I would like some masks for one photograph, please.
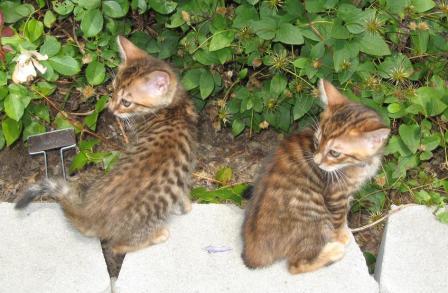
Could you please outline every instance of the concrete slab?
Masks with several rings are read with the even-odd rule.
[[[378,285],[369,274],[363,255],[353,239],[349,247],[348,252],[343,260],[316,272],[293,276],[288,273],[285,262],[280,262],[266,269],[250,270],[245,267],[240,257],[242,245],[240,231],[243,219],[243,210],[237,207],[228,205],[211,205],[195,204],[191,213],[187,215],[174,217],[170,224],[171,238],[165,243],[126,255],[117,281],[115,285],[116,292],[123,293],[156,292],[260,292],[285,292],[348,293],[352,292],[363,293],[378,292]],[[204,248],[212,246],[223,252],[209,253]]]
[[[413,206],[402,209],[395,214],[391,215],[388,221],[378,257],[375,273],[375,277],[380,283],[380,291],[386,293],[420,293],[447,292],[448,284],[448,225],[440,223],[432,213],[433,209],[423,206]]]
[[[59,206],[53,203],[40,203],[32,204],[26,209],[22,211],[13,210],[14,205],[10,203],[0,203],[0,292],[17,293],[41,292],[50,293],[100,293],[111,292],[110,281],[100,243],[97,239],[84,237],[72,228],[65,219]]]

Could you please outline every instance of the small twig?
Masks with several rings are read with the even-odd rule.
[[[198,178],[206,180],[212,182],[220,184],[221,184],[223,183],[218,180],[208,177],[202,175],[196,172],[195,172],[193,173],[192,174],[192,175]]]
[[[78,47],[80,52],[84,55],[85,53],[85,51],[82,45],[81,47],[81,44],[80,44],[76,35],[76,25],[74,21],[73,22],[73,18],[71,18],[71,22],[73,27],[72,33],[73,31],[73,39],[75,43],[76,43]]]
[[[129,141],[128,136],[127,136],[122,123],[120,119],[117,117],[116,116],[116,121],[122,134],[124,141],[127,144],[129,144]]]
[[[77,113],[75,112],[68,112],[69,115],[78,116],[86,116],[90,115],[96,111],[94,110],[89,110],[91,111]]]
[[[374,222],[371,223],[357,228],[351,229],[352,234],[353,233],[357,233],[368,229],[382,222],[392,215],[393,214],[407,207],[412,206],[419,206],[416,204],[406,204],[404,205],[398,206],[398,207],[392,210],[391,210],[384,216]]]

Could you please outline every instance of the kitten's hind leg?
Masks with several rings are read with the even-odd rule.
[[[147,247],[153,245],[162,243],[168,240],[169,236],[169,230],[165,228],[160,228],[151,233],[150,233],[146,239],[141,239],[139,236],[136,241],[131,240],[124,242],[119,242],[112,245],[112,252],[115,254],[124,254],[128,252],[136,251]]]
[[[336,240],[341,243],[345,245],[347,245],[350,241],[350,233],[351,233],[346,225],[344,225],[337,230],[336,231]]]
[[[345,250],[344,245],[339,242],[335,241],[328,243],[324,246],[319,254],[314,260],[310,261],[301,259],[295,260],[289,260],[288,269],[291,274],[296,274],[314,271],[325,266],[327,266],[339,260],[344,256]]]

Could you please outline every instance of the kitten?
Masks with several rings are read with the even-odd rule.
[[[58,200],[70,222],[84,234],[90,236],[95,236],[108,241],[114,253],[121,254],[143,248],[150,245],[166,241],[170,235],[165,223],[170,213],[177,212],[187,213],[192,209],[189,197],[191,178],[195,159],[197,114],[191,101],[182,87],[171,67],[165,62],[152,57],[125,38],[120,36],[118,42],[123,62],[120,66],[114,82],[114,92],[108,107],[114,115],[133,122],[135,137],[122,154],[117,164],[109,174],[98,180],[84,193],[76,191],[63,180],[45,180],[41,183],[31,187],[17,203],[15,208],[23,208],[37,196],[47,194]]]
[[[280,259],[287,259],[289,272],[295,274],[312,271],[343,258],[345,246],[349,241],[349,233],[346,221],[349,208],[349,197],[361,188],[366,181],[375,175],[381,163],[383,149],[390,131],[376,112],[362,105],[348,100],[329,82],[320,80],[321,99],[326,105],[326,110],[322,113],[317,132],[308,129],[287,138],[280,144],[253,188],[253,197],[247,207],[242,231],[244,243],[242,258],[249,269],[267,266]]]

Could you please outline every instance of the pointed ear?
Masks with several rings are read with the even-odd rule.
[[[381,128],[376,130],[367,132],[362,134],[361,138],[363,146],[368,150],[373,153],[377,152],[380,148],[384,146],[390,133],[390,129],[386,128]]]
[[[329,107],[331,107],[339,104],[343,104],[348,102],[348,99],[343,95],[329,82],[325,80],[321,79],[319,81],[319,86],[320,96],[323,103]]]
[[[171,82],[170,77],[168,73],[163,71],[154,71],[147,75],[142,78],[138,85],[138,89],[142,94],[147,95],[153,97],[163,97],[168,94],[171,86]]]
[[[142,50],[136,46],[126,38],[122,36],[118,36],[117,39],[118,46],[120,50],[120,54],[123,62],[128,62],[126,61],[132,60],[139,59],[147,57],[147,53]]]

